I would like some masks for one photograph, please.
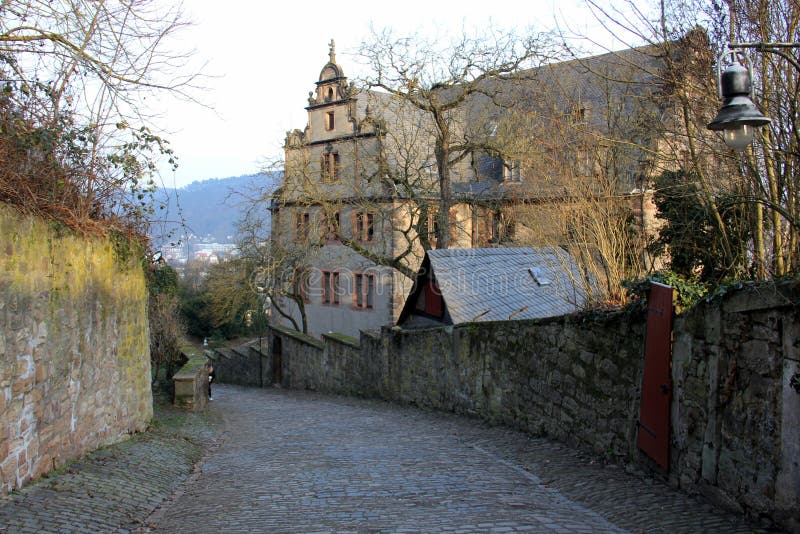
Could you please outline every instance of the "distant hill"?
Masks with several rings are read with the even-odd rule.
[[[155,195],[157,204],[163,204],[165,208],[156,212],[150,233],[153,243],[158,246],[176,242],[183,236],[192,235],[207,241],[222,243],[233,243],[236,238],[236,225],[243,217],[246,201],[258,187],[263,188],[271,182],[271,175],[257,174],[197,181],[181,188],[160,188]]]

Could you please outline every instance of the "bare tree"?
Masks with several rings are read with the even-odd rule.
[[[652,262],[646,253],[647,238],[653,231],[645,189],[655,148],[652,126],[659,121],[651,98],[657,87],[643,71],[655,61],[649,49],[630,49],[618,54],[608,54],[542,67],[523,93],[518,94],[516,106],[500,117],[493,141],[518,167],[523,179],[513,192],[513,207],[507,208],[516,222],[514,243],[538,246],[559,246],[571,251],[578,261],[582,279],[575,281],[589,298],[588,305],[624,302],[625,296],[621,281],[641,276]]]
[[[66,222],[119,216],[121,211],[140,218],[148,215],[145,197],[155,187],[156,159],[164,156],[175,164],[175,156],[150,122],[144,103],[146,97],[165,91],[190,99],[198,78],[189,68],[190,53],[174,51],[173,35],[186,25],[179,8],[150,0],[113,1],[65,0],[55,1],[23,0],[0,3],[0,76],[3,85],[2,106],[5,117],[15,116],[17,129],[3,128],[3,134],[33,146],[33,155],[18,162],[17,172],[5,172],[0,188],[3,199],[21,206],[49,204],[51,214],[65,213]],[[42,162],[48,158],[63,171],[58,176],[46,172]],[[36,132],[48,132],[45,143]],[[28,172],[31,165],[39,165],[37,173]]]
[[[492,150],[492,146],[485,143],[485,135],[476,135],[468,105],[471,98],[480,95],[486,96],[500,106],[508,104],[502,100],[499,82],[506,84],[553,57],[552,40],[545,34],[522,36],[490,28],[484,34],[476,36],[462,35],[449,42],[430,41],[419,36],[398,38],[388,30],[373,33],[371,39],[362,43],[358,54],[371,70],[361,81],[366,89],[384,91],[415,112],[424,136],[424,146],[429,147],[431,159],[426,161],[435,172],[438,219],[436,241],[436,248],[448,248],[450,244],[450,210],[454,203],[452,182],[457,167],[478,151]]]
[[[660,49],[664,62],[659,74],[665,97],[661,104],[677,119],[663,123],[661,152],[662,162],[671,159],[671,170],[683,170],[696,181],[691,188],[710,215],[720,240],[719,270],[726,277],[754,277],[760,279],[783,275],[798,268],[798,231],[796,97],[800,75],[796,59],[773,51],[753,51],[749,54],[754,68],[754,101],[765,114],[773,118],[773,124],[760,130],[754,146],[740,153],[727,149],[718,136],[707,131],[706,127],[720,106],[712,66],[728,42],[798,42],[799,7],[792,1],[731,0],[721,3],[703,0],[651,2],[646,14],[632,2],[626,3],[636,15],[627,19],[616,12],[601,9],[598,3],[591,2],[599,19],[616,32],[625,32],[632,38]],[[752,228],[751,240],[742,240],[738,234],[741,227]]]
[[[309,330],[305,306],[309,295],[312,273],[308,267],[320,246],[316,231],[311,228],[312,220],[305,221],[304,235],[285,236],[281,232],[282,227],[280,209],[273,209],[273,203],[279,204],[284,189],[271,182],[256,186],[246,196],[243,202],[246,209],[243,217],[237,225],[239,246],[242,261],[243,277],[247,279],[247,291],[261,300],[258,305],[273,310],[291,323],[294,329],[305,333]]]

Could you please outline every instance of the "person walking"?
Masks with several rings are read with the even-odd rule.
[[[211,361],[207,361],[206,365],[208,373],[208,397],[210,401],[213,400],[212,391],[212,383],[215,377],[215,373],[213,365]]]

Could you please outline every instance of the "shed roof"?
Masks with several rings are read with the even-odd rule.
[[[453,324],[482,321],[542,318],[567,314],[579,310],[586,300],[586,295],[574,257],[559,247],[546,247],[534,248],[519,248],[448,249],[428,251],[423,267],[429,263]],[[401,321],[410,314],[414,304],[408,302],[401,316]],[[411,292],[410,300],[415,298],[416,292]]]

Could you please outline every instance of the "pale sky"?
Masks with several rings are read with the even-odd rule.
[[[252,174],[261,170],[264,159],[280,156],[286,131],[305,127],[307,120],[307,98],[328,58],[328,42],[336,40],[336,60],[350,79],[359,74],[352,54],[360,42],[368,37],[371,23],[376,29],[392,27],[398,37],[421,32],[460,33],[462,27],[470,30],[491,23],[494,27],[521,31],[529,27],[542,31],[567,26],[575,33],[596,35],[609,47],[615,47],[613,40],[598,29],[598,25],[581,0],[481,0],[409,0],[398,2],[350,0],[346,2],[215,0],[185,0],[183,6],[187,16],[195,23],[178,34],[180,48],[196,48],[195,62],[207,62],[204,72],[214,77],[203,82],[209,89],[198,96],[213,109],[165,98],[155,107],[162,117],[157,121],[179,158],[180,166],[176,173],[162,168],[163,186],[180,187],[196,180]]]

